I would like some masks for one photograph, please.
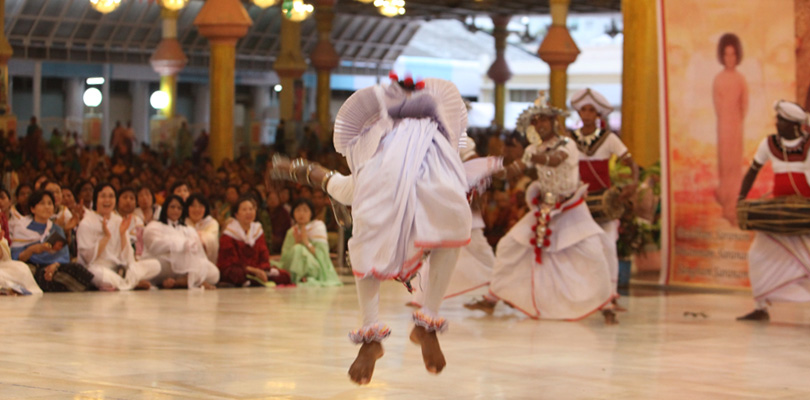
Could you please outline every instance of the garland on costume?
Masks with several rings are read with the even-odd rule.
[[[536,218],[536,222],[532,227],[535,236],[530,239],[531,244],[534,245],[535,260],[538,264],[542,263],[542,251],[550,245],[550,236],[552,232],[549,226],[551,219],[551,211],[561,206],[555,200],[555,196],[550,192],[546,192],[541,201],[541,195],[539,195],[532,200],[532,204],[539,207],[533,214]]]
[[[588,148],[595,142],[606,132],[602,129],[598,129],[594,134],[590,135],[583,135],[580,129],[576,129],[573,133],[577,142],[582,145]]]

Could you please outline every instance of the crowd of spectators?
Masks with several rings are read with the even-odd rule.
[[[330,198],[321,191],[289,182],[265,180],[265,173],[277,148],[266,146],[216,167],[206,153],[207,136],[203,131],[193,143],[190,134],[184,134],[186,144],[153,148],[145,144],[136,147],[131,127],[117,123],[111,137],[112,156],[101,146],[86,146],[76,135],[55,130],[46,143],[35,118],[31,119],[24,138],[17,139],[13,132],[0,132],[0,166],[3,188],[0,192],[0,215],[2,234],[10,246],[10,256],[0,262],[0,270],[10,262],[25,262],[42,291],[118,290],[185,287],[199,288],[283,285],[340,285],[333,263],[351,235],[351,227],[343,228],[337,222],[330,205]],[[493,246],[526,211],[523,191],[530,178],[524,177],[507,182],[496,180],[482,199],[487,238]],[[489,129],[470,130],[480,155],[502,155],[507,163],[522,156],[524,145],[520,136]],[[343,158],[324,140],[319,142],[317,134],[309,134],[295,157],[304,157],[345,174],[350,174]],[[4,283],[0,272],[0,286],[10,290]]]

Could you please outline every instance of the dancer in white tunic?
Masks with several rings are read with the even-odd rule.
[[[617,322],[610,302],[614,297],[614,286],[611,282],[615,250],[604,231],[595,223],[583,200],[588,188],[579,181],[578,151],[574,142],[557,134],[556,120],[563,112],[545,104],[544,99],[538,99],[534,105],[522,113],[518,122],[518,130],[527,134],[532,144],[526,148],[523,160],[508,166],[507,172],[518,173],[527,167],[536,167],[538,178],[527,187],[526,200],[531,210],[498,242],[489,296],[464,306],[471,309],[479,309],[491,313],[498,298],[533,318],[577,320],[601,309],[608,324]]]
[[[170,195],[164,203],[159,219],[148,224],[144,231],[144,258],[157,259],[161,265],[161,273],[152,279],[152,283],[167,289],[175,287],[186,287],[190,289],[202,288],[211,290],[215,289],[220,276],[219,269],[207,257],[200,236],[195,229],[184,225],[187,213],[184,207],[184,200],[177,195]]]
[[[618,161],[630,167],[633,173],[633,183],[623,188],[623,193],[627,198],[637,189],[638,169],[628,150],[619,137],[605,126],[608,114],[614,110],[605,97],[593,89],[587,88],[573,94],[570,101],[571,107],[577,111],[583,123],[583,127],[568,133],[575,142],[579,151],[579,168],[580,178],[588,187],[588,193],[598,193],[610,189],[612,185],[610,175],[609,164],[612,157],[616,157]],[[600,224],[613,246],[613,256],[617,260],[610,265],[617,267],[611,272],[611,277],[615,286],[618,281],[618,258],[616,254],[616,241],[618,240],[619,220],[617,219]],[[602,127],[596,123],[601,121]]]
[[[810,235],[787,235],[762,232],[756,232],[748,253],[749,269],[749,277],[756,306],[755,310],[737,320],[769,321],[768,306],[773,302],[810,302]],[[776,127],[778,133],[767,137],[760,143],[750,167],[742,183],[739,199],[743,200],[748,194],[762,166],[770,160],[775,175],[774,180],[773,193],[774,197],[795,196],[810,198],[810,136],[802,130],[802,125],[808,123],[808,116],[802,108],[794,103],[779,100],[775,106],[777,117]]]
[[[432,267],[424,284],[425,304],[413,314],[414,327],[410,339],[421,346],[426,369],[437,374],[446,366],[436,334],[446,329],[447,321],[438,316],[438,309],[447,287],[461,247],[470,242],[471,216],[467,201],[468,179],[457,152],[466,127],[466,108],[456,87],[448,81],[430,79],[415,84],[410,78],[399,82],[394,74],[392,84],[375,86],[358,91],[341,107],[336,119],[334,138],[336,150],[346,156],[352,175],[346,176],[324,171],[313,164],[289,164],[289,177],[323,187],[337,202],[352,206],[353,236],[349,243],[350,260],[356,280],[359,300],[363,316],[363,327],[350,334],[351,341],[363,345],[349,371],[350,379],[359,384],[370,383],[376,360],[383,355],[382,341],[390,334],[390,329],[378,319],[380,281],[395,279],[408,283],[428,256]],[[285,168],[278,164],[282,176]]]
[[[494,253],[483,232],[485,226],[481,211],[479,192],[486,189],[482,187],[472,189],[469,196],[471,199],[470,206],[472,214],[471,241],[467,246],[461,248],[456,267],[454,270],[444,297],[446,299],[464,294],[485,287],[489,284],[495,259]],[[427,276],[430,267],[429,263],[425,263],[419,275],[420,282],[413,283],[413,298],[407,305],[421,307],[424,300],[424,292],[421,280]],[[477,158],[475,150],[475,143],[470,137],[465,137],[466,146],[460,149],[460,155],[466,166],[468,162]],[[487,157],[487,163],[489,170],[493,172],[500,169],[502,165],[502,159],[494,157]]]
[[[151,287],[150,280],[159,274],[161,270],[160,263],[153,259],[145,259],[135,262],[134,251],[130,245],[129,228],[132,221],[131,215],[124,219],[114,212],[116,201],[116,194],[114,188],[108,184],[101,184],[95,189],[93,205],[94,211],[88,210],[79,225],[77,232],[79,262],[87,268],[94,275],[93,282],[100,290],[116,290],[147,289]]]

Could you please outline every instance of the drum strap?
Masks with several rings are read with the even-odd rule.
[[[591,160],[585,160],[591,172],[596,178],[599,182],[600,184],[603,188],[607,188],[609,187],[601,178],[594,168],[591,162]]]
[[[792,173],[788,172],[788,174],[787,174],[793,188],[795,194],[800,195],[802,193],[799,189],[795,181]],[[781,147],[783,154],[783,155],[785,162],[788,162],[787,154],[786,149],[784,143],[781,143]]]

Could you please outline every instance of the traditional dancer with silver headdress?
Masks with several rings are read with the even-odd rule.
[[[414,327],[410,336],[412,341],[421,345],[425,366],[431,373],[440,373],[446,364],[436,335],[447,328],[447,321],[438,315],[438,309],[448,285],[461,248],[470,242],[471,215],[466,196],[471,183],[481,178],[476,172],[487,174],[487,161],[464,167],[459,156],[459,147],[464,141],[467,118],[465,105],[457,89],[451,82],[435,79],[415,83],[410,78],[400,81],[392,74],[392,84],[369,87],[356,92],[342,106],[336,118],[334,140],[336,150],[346,157],[352,175],[344,176],[301,160],[290,162],[277,159],[271,174],[322,187],[336,202],[352,206],[353,229],[349,252],[363,318],[363,326],[349,335],[352,342],[362,345],[349,373],[352,380],[360,385],[370,383],[376,360],[383,355],[382,341],[390,335],[390,329],[378,317],[380,282],[393,278],[408,284],[426,259],[432,266],[423,283],[425,294],[424,305],[413,313]]]
[[[526,149],[522,161],[517,161],[507,168],[507,173],[522,173],[525,168],[536,168],[538,178],[527,187],[526,200],[531,210],[499,241],[496,250],[496,259],[488,297],[464,306],[491,313],[498,298],[533,318],[572,320],[579,320],[601,309],[608,324],[616,323],[611,301],[615,296],[610,274],[616,267],[610,264],[616,261],[614,248],[604,231],[594,222],[584,200],[588,188],[579,181],[578,151],[575,143],[569,139],[558,135],[556,127],[558,116],[563,115],[563,111],[546,105],[545,99],[539,98],[534,104],[522,113],[518,121],[518,130],[526,135],[531,143]]]
[[[794,228],[808,228],[800,226],[802,218],[806,226],[810,194],[810,135],[801,128],[808,123],[808,115],[798,104],[780,100],[775,106],[777,117],[777,133],[764,138],[758,148],[749,169],[742,182],[738,205],[739,222],[743,228],[757,230],[748,253],[749,277],[756,306],[754,311],[737,319],[746,320],[765,321],[769,320],[768,306],[773,302],[810,302],[810,235],[788,233]],[[773,199],[756,202],[761,206],[770,202],[774,209],[770,228],[786,228],[784,233],[775,233],[775,229],[761,230],[748,218],[742,218],[746,207],[753,203],[745,200],[761,168],[770,160],[774,172]],[[791,208],[799,214],[779,222],[780,215],[791,214]]]

